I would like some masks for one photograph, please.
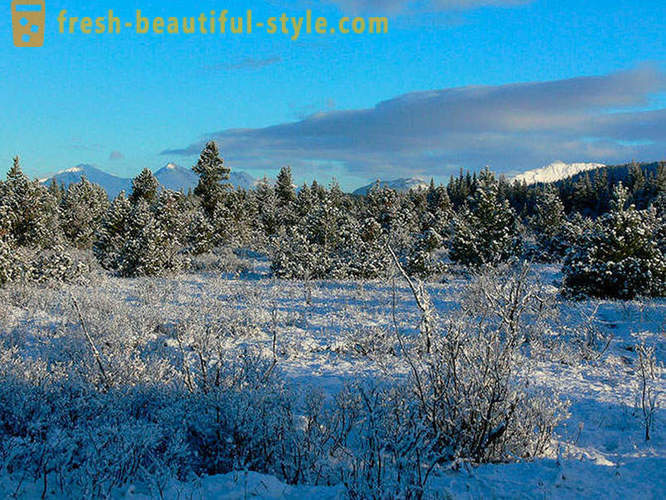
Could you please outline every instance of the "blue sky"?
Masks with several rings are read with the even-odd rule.
[[[444,180],[461,166],[477,170],[487,164],[499,172],[511,173],[559,160],[612,162],[665,159],[666,129],[666,35],[663,28],[666,6],[662,1],[596,0],[429,0],[237,1],[157,2],[47,0],[46,44],[40,50],[13,47],[9,11],[0,18],[0,171],[7,171],[15,154],[21,155],[25,170],[35,177],[86,162],[121,176],[132,176],[145,167],[155,170],[169,162],[191,167],[204,140],[216,139],[230,167],[260,177],[290,163],[298,181],[338,179],[344,187],[354,187],[375,179],[419,175]],[[56,17],[61,8],[73,16],[101,16],[111,7],[120,18],[133,20],[138,7],[147,16],[197,16],[202,12],[226,9],[237,15],[252,7],[255,20],[283,13],[301,16],[307,7],[333,21],[344,14],[387,14],[390,22],[388,35],[304,35],[295,42],[282,35],[138,35],[129,31],[116,35],[58,34]]]

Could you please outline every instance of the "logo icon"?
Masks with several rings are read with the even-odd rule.
[[[12,14],[12,24],[14,45],[17,47],[41,47],[44,43],[45,19],[45,0],[12,0],[11,6]]]

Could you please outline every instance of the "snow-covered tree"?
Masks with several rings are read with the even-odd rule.
[[[49,248],[58,244],[62,238],[59,223],[59,212],[57,201],[46,188],[36,180],[32,181],[23,173],[17,156],[7,176],[6,181],[0,185],[0,204],[9,212],[11,223],[10,233],[17,245],[44,248]]]
[[[437,258],[436,253],[442,246],[443,240],[439,233],[433,229],[429,229],[418,236],[406,260],[405,270],[410,274],[418,277],[424,279],[443,272],[445,268],[444,264]]]
[[[453,224],[453,238],[451,244],[450,257],[452,261],[467,265],[473,265],[492,264],[506,260],[520,251],[519,228],[518,218],[506,199],[500,197],[498,189],[498,183],[491,171],[486,168],[479,176],[477,189],[454,219]]]
[[[130,214],[128,228],[120,254],[120,262],[117,270],[121,276],[129,277],[140,276],[156,276],[168,271],[175,271],[181,269],[182,261],[179,254],[180,244],[174,236],[168,233],[167,229],[161,224],[145,201],[139,200],[138,204],[134,206]]]
[[[202,209],[198,209],[189,214],[187,226],[187,236],[188,252],[194,255],[199,255],[210,252],[215,247],[216,235],[213,225]]]
[[[264,236],[269,237],[275,235],[279,228],[280,224],[278,210],[278,203],[276,193],[274,188],[266,177],[265,177],[258,182],[255,192],[255,196],[258,215],[258,221],[259,225],[263,230]]]
[[[530,220],[530,226],[536,236],[538,257],[542,260],[549,261],[553,261],[563,257],[568,246],[563,234],[563,227],[566,221],[566,216],[563,204],[559,196],[559,191],[550,185],[538,197],[534,215]]]
[[[664,296],[666,292],[666,259],[658,244],[658,224],[655,210],[637,210],[634,205],[628,205],[629,193],[621,184],[614,189],[610,212],[602,216],[580,235],[565,260],[563,271],[564,275],[564,292],[570,296],[588,296],[630,299],[636,296]]]
[[[103,268],[109,270],[117,270],[121,264],[122,252],[129,229],[132,207],[124,192],[121,192],[113,201],[104,218],[100,229],[97,235],[97,239],[93,247],[93,250],[98,261]]]
[[[277,177],[275,189],[279,207],[291,206],[296,200],[296,194],[293,183],[291,168],[287,166],[281,169]]]
[[[199,182],[195,189],[194,194],[198,196],[201,200],[202,206],[209,217],[213,217],[217,206],[223,199],[229,185],[221,183],[229,179],[230,169],[225,166],[215,142],[211,140],[204,148],[197,163],[192,170],[199,175]]]
[[[345,209],[338,192],[331,190],[322,202],[316,204],[312,211],[295,226],[282,229],[282,234],[274,240],[271,268],[276,276],[289,279],[302,279],[306,277],[316,279],[346,278],[353,274],[353,267],[357,260],[355,254],[359,248],[359,225],[349,211]]]
[[[143,200],[151,206],[156,201],[158,196],[159,182],[150,169],[144,168],[141,172],[132,182],[132,192],[129,198],[130,202],[134,205]]]
[[[61,207],[61,222],[64,234],[69,242],[80,249],[91,248],[95,239],[95,235],[101,227],[101,223],[109,207],[108,197],[104,189],[97,185],[90,183],[84,176],[79,183],[71,184],[62,198]]]
[[[0,286],[1,286],[13,280],[16,270],[15,253],[14,255],[15,250],[12,245],[10,237],[0,235]]]

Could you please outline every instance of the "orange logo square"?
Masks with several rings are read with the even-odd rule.
[[[41,47],[44,43],[45,19],[45,0],[13,0],[11,4],[12,18],[13,39],[15,47]]]

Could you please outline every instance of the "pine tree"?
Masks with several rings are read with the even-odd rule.
[[[210,252],[215,246],[215,240],[216,236],[214,227],[201,208],[192,212],[189,216],[187,228],[187,241],[189,254],[198,255]]]
[[[141,200],[145,201],[148,205],[152,205],[156,201],[158,196],[159,182],[151,171],[147,168],[142,170],[140,174],[132,180],[132,192],[129,198],[131,204],[136,205]]]
[[[297,195],[295,203],[295,212],[296,216],[300,218],[306,216],[312,209],[314,205],[315,201],[313,193],[311,189],[307,184],[303,184]]]
[[[0,205],[0,287],[13,279],[17,270],[15,252],[13,245],[13,240],[10,234],[10,230],[12,226],[12,220],[7,206]]]
[[[451,244],[450,257],[453,262],[470,265],[492,264],[503,261],[520,252],[519,235],[519,226],[517,217],[507,200],[501,200],[498,190],[498,183],[493,174],[486,168],[479,176],[478,185],[468,203],[454,219],[453,238]]]
[[[185,197],[182,193],[171,190],[163,190],[159,194],[155,203],[150,207],[158,224],[169,237],[170,241],[169,248],[172,252],[179,252],[186,244],[187,236],[186,201]],[[169,259],[175,259],[175,255],[169,255]]]
[[[275,189],[277,198],[278,206],[282,208],[291,206],[296,200],[296,194],[293,183],[291,168],[287,166],[281,169],[277,177]]]
[[[172,268],[170,259],[176,254],[169,250],[173,244],[169,236],[156,219],[145,201],[139,200],[137,204],[133,207],[129,219],[129,223],[120,254],[121,258],[118,268],[118,272],[122,277],[154,276],[160,275],[164,270]]]
[[[265,176],[263,179],[258,182],[255,193],[256,204],[258,212],[259,224],[263,231],[264,236],[267,238],[277,234],[280,225],[279,220],[277,196],[273,187]]]
[[[639,296],[664,296],[666,292],[666,259],[658,244],[658,226],[655,210],[637,210],[634,205],[628,205],[629,191],[620,184],[615,188],[609,212],[595,221],[591,227],[583,232],[566,258],[563,269],[564,277],[564,292],[570,296],[576,297],[581,295],[608,298],[630,299]]]
[[[115,271],[120,268],[122,259],[122,253],[126,238],[128,237],[132,207],[124,192],[121,192],[113,201],[106,214],[103,220],[95,242],[93,246],[93,250],[98,261],[104,269]]]
[[[96,234],[99,230],[103,219],[107,212],[109,207],[108,197],[104,189],[89,182],[86,178],[82,177],[79,183],[71,184],[62,198],[61,207],[61,218],[64,235],[73,246],[84,249],[92,248]]]
[[[13,280],[16,271],[15,252],[11,240],[8,236],[0,236],[0,287]]]
[[[193,171],[199,175],[199,182],[194,191],[194,194],[200,197],[202,205],[206,214],[210,217],[213,217],[218,204],[222,201],[229,185],[220,183],[229,179],[230,173],[230,169],[225,166],[215,142],[211,140],[204,148],[196,165],[193,167]]]
[[[564,256],[565,251],[568,246],[563,234],[563,230],[566,218],[563,204],[559,196],[558,190],[552,186],[548,186],[538,198],[534,216],[530,218],[530,226],[535,233],[537,242],[537,250],[539,258],[544,261],[554,261]]]
[[[59,224],[59,211],[57,201],[46,188],[36,180],[32,181],[22,172],[18,157],[16,157],[5,181],[0,188],[0,203],[11,215],[11,223],[10,234],[17,245],[41,248],[51,248],[57,245],[61,240],[62,235]]]

